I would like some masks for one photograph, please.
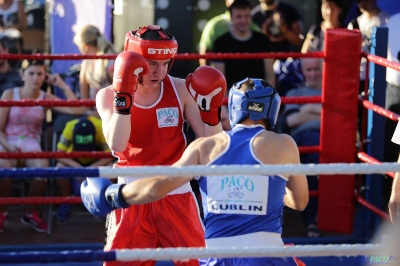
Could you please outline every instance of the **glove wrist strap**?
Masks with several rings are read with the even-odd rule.
[[[114,112],[120,114],[124,115],[128,115],[131,114],[131,109],[133,100],[132,95],[127,93],[121,92],[114,92],[114,97],[113,106]]]
[[[105,192],[106,199],[109,205],[112,209],[126,208],[130,206],[125,200],[122,194],[122,190],[125,185],[126,184],[114,184],[110,186],[109,186]]]
[[[206,111],[200,110],[200,114],[203,122],[209,125],[210,126],[215,126],[219,124],[221,120],[221,107],[217,108],[219,109],[215,109],[208,111]]]

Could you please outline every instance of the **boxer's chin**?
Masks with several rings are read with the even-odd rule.
[[[161,84],[162,80],[146,80],[141,83],[145,88],[152,89],[156,88]]]

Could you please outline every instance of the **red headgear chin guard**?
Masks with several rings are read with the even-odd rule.
[[[171,59],[169,63],[168,72],[169,72],[172,66],[175,56],[177,53],[178,46],[177,42],[173,36],[158,25],[149,25],[141,27],[137,30],[133,31],[132,30],[127,33],[125,39],[124,51],[133,51],[141,55],[146,59],[159,60],[164,60]]]

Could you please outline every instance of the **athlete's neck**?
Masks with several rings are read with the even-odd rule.
[[[249,118],[246,119],[240,123],[240,124],[248,126],[255,126],[260,125],[264,127],[265,129],[266,127],[266,121],[262,119],[254,121]]]
[[[250,29],[243,31],[236,30],[233,26],[231,30],[232,35],[238,39],[246,39],[250,37],[251,35],[251,31]]]
[[[159,98],[161,93],[161,84],[159,84],[155,86],[149,87],[139,84],[137,90],[134,95],[134,102],[139,105],[146,106],[150,106],[154,104]]]

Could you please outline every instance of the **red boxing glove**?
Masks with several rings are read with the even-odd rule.
[[[202,66],[197,68],[194,72],[188,75],[186,79],[186,86],[189,91],[198,105],[203,122],[211,126],[217,125],[221,120],[221,108],[225,94],[226,90],[226,82],[225,78],[222,73],[218,70],[212,67],[208,66]]]
[[[139,54],[135,52],[131,51],[124,51],[119,54],[116,59],[114,67],[113,85],[112,85],[115,92],[113,106],[114,112],[119,114],[128,115],[131,113],[131,109],[133,102],[133,96],[137,88],[138,78],[141,76],[145,75],[148,71],[149,66],[145,58]]]

